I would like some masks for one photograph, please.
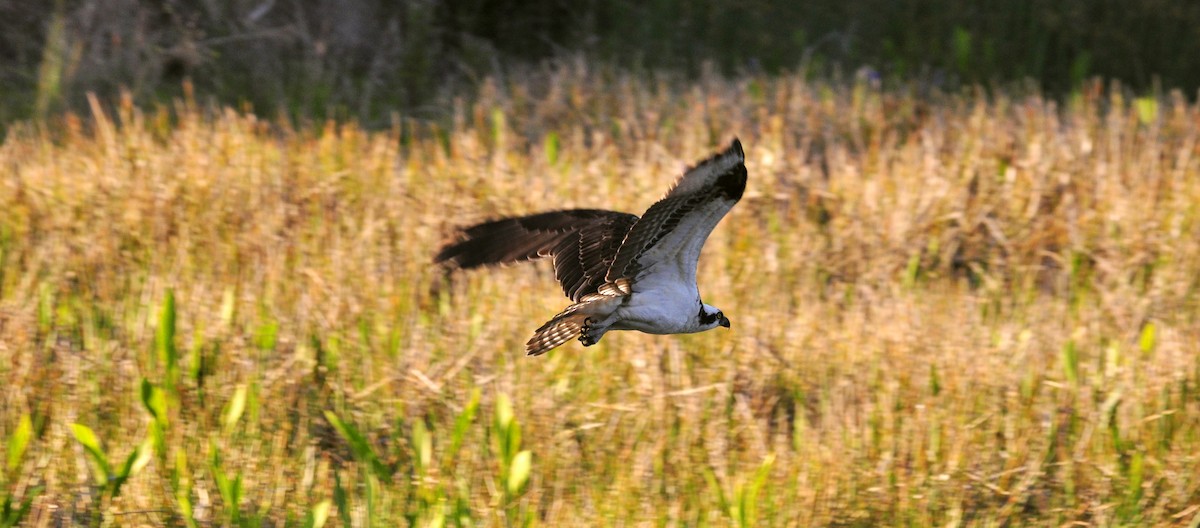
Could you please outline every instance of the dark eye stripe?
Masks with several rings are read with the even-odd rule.
[[[698,319],[702,325],[706,325],[711,324],[715,322],[721,317],[722,313],[719,311],[713,314],[707,314],[705,313],[703,305],[701,305],[698,315]]]

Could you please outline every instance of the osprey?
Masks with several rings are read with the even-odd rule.
[[[720,326],[730,328],[730,320],[718,309],[702,302],[696,282],[696,268],[701,249],[714,227],[743,195],[747,179],[742,146],[736,138],[727,149],[686,170],[665,195],[641,216],[606,210],[584,209],[562,210],[496,220],[461,229],[457,240],[443,247],[434,260],[452,268],[467,269],[490,265],[552,258],[556,278],[573,304],[541,326],[525,346],[528,355],[540,355],[576,337],[586,346],[596,344],[608,330],[636,330],[652,334],[696,333]]]

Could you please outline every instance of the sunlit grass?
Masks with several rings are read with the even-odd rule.
[[[352,124],[294,125],[183,102],[168,109],[101,108],[52,129],[16,129],[0,148],[0,370],[4,385],[0,425],[5,447],[0,523],[61,524],[279,525],[827,525],[1194,525],[1200,517],[1200,108],[1175,95],[1136,100],[1091,88],[1060,105],[1037,97],[938,96],[924,99],[857,86],[813,85],[798,78],[651,82],[578,64],[487,87],[445,127],[397,119],[392,130],[368,132]],[[590,349],[573,343],[537,359],[522,356],[528,334],[566,304],[546,267],[513,267],[447,277],[429,261],[456,224],[558,207],[601,207],[641,213],[685,167],[737,135],[746,146],[750,181],[746,196],[712,235],[700,264],[700,292],[732,318],[733,328],[680,337],[615,332]]]

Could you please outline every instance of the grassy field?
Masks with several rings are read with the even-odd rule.
[[[390,131],[366,131],[352,124],[294,125],[184,101],[169,108],[101,107],[52,128],[14,128],[0,149],[0,448],[0,525],[337,526],[1198,526],[1200,508],[1200,108],[1175,94],[1136,98],[1094,85],[1059,103],[1032,96],[916,96],[858,85],[825,85],[791,77],[648,81],[576,64],[486,86],[444,126],[398,119]],[[430,261],[457,224],[557,207],[600,207],[640,213],[689,165],[737,136],[745,143],[750,180],[746,196],[714,232],[700,263],[700,292],[732,319],[732,328],[678,337],[615,332],[590,349],[573,342],[540,358],[524,358],[522,346],[533,330],[567,304],[545,264],[447,276]]]

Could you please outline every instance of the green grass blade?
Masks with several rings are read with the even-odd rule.
[[[1147,355],[1154,350],[1157,340],[1156,332],[1157,333],[1156,325],[1152,322],[1148,322],[1144,326],[1139,336],[1139,348],[1143,355]]]
[[[25,495],[15,509],[12,502],[13,498],[11,495],[5,495],[3,503],[0,507],[0,528],[6,528],[18,526],[23,526],[26,519],[31,509],[33,501],[40,495],[44,488],[41,486],[36,486],[25,491]]]
[[[449,449],[445,453],[448,460],[452,460],[460,450],[470,426],[473,422],[478,409],[481,397],[481,389],[475,388],[472,392],[471,396],[468,402],[461,412],[456,416]]]
[[[516,454],[513,459],[510,467],[506,482],[506,489],[510,495],[516,495],[523,489],[529,478],[532,468],[532,452],[525,450]]]
[[[1073,385],[1077,384],[1079,380],[1079,360],[1077,347],[1074,340],[1068,340],[1061,350],[1060,355],[1060,364],[1063,370],[1066,380]]]
[[[429,431],[423,420],[416,420],[413,426],[412,435],[412,443],[414,451],[414,458],[419,472],[423,473],[429,469],[432,457],[432,436]]]
[[[351,451],[357,460],[368,467],[373,474],[386,481],[390,481],[390,472],[378,457],[364,435],[353,425],[340,419],[333,411],[325,411],[325,417],[338,433],[351,446]]]
[[[167,406],[166,395],[162,390],[150,383],[148,379],[142,378],[140,390],[141,401],[146,409],[151,415],[156,422],[165,425],[167,417]]]
[[[307,515],[304,524],[305,528],[323,528],[328,519],[332,505],[331,500],[323,500],[314,505]]]
[[[177,368],[178,355],[175,342],[176,328],[176,319],[175,302],[173,290],[168,289],[159,313],[159,320],[155,342],[158,361],[163,365],[166,373],[164,383],[168,390],[173,390],[178,379]]]
[[[6,467],[9,473],[16,471],[23,457],[32,436],[32,422],[28,413],[23,413],[20,417],[16,428],[12,433],[7,441],[6,454]]]
[[[235,390],[234,394],[223,413],[222,422],[225,434],[232,432],[242,416],[246,408],[248,393],[248,389],[246,385],[239,385]]]
[[[337,507],[339,517],[343,526],[352,526],[350,506],[347,492],[341,481],[341,475],[339,471],[334,471],[334,493],[333,499],[334,503]]]
[[[112,475],[111,467],[98,438],[92,429],[83,424],[75,423],[70,425],[74,438],[83,446],[85,450],[90,456],[95,464],[94,470],[94,474],[97,484],[104,485]]]

